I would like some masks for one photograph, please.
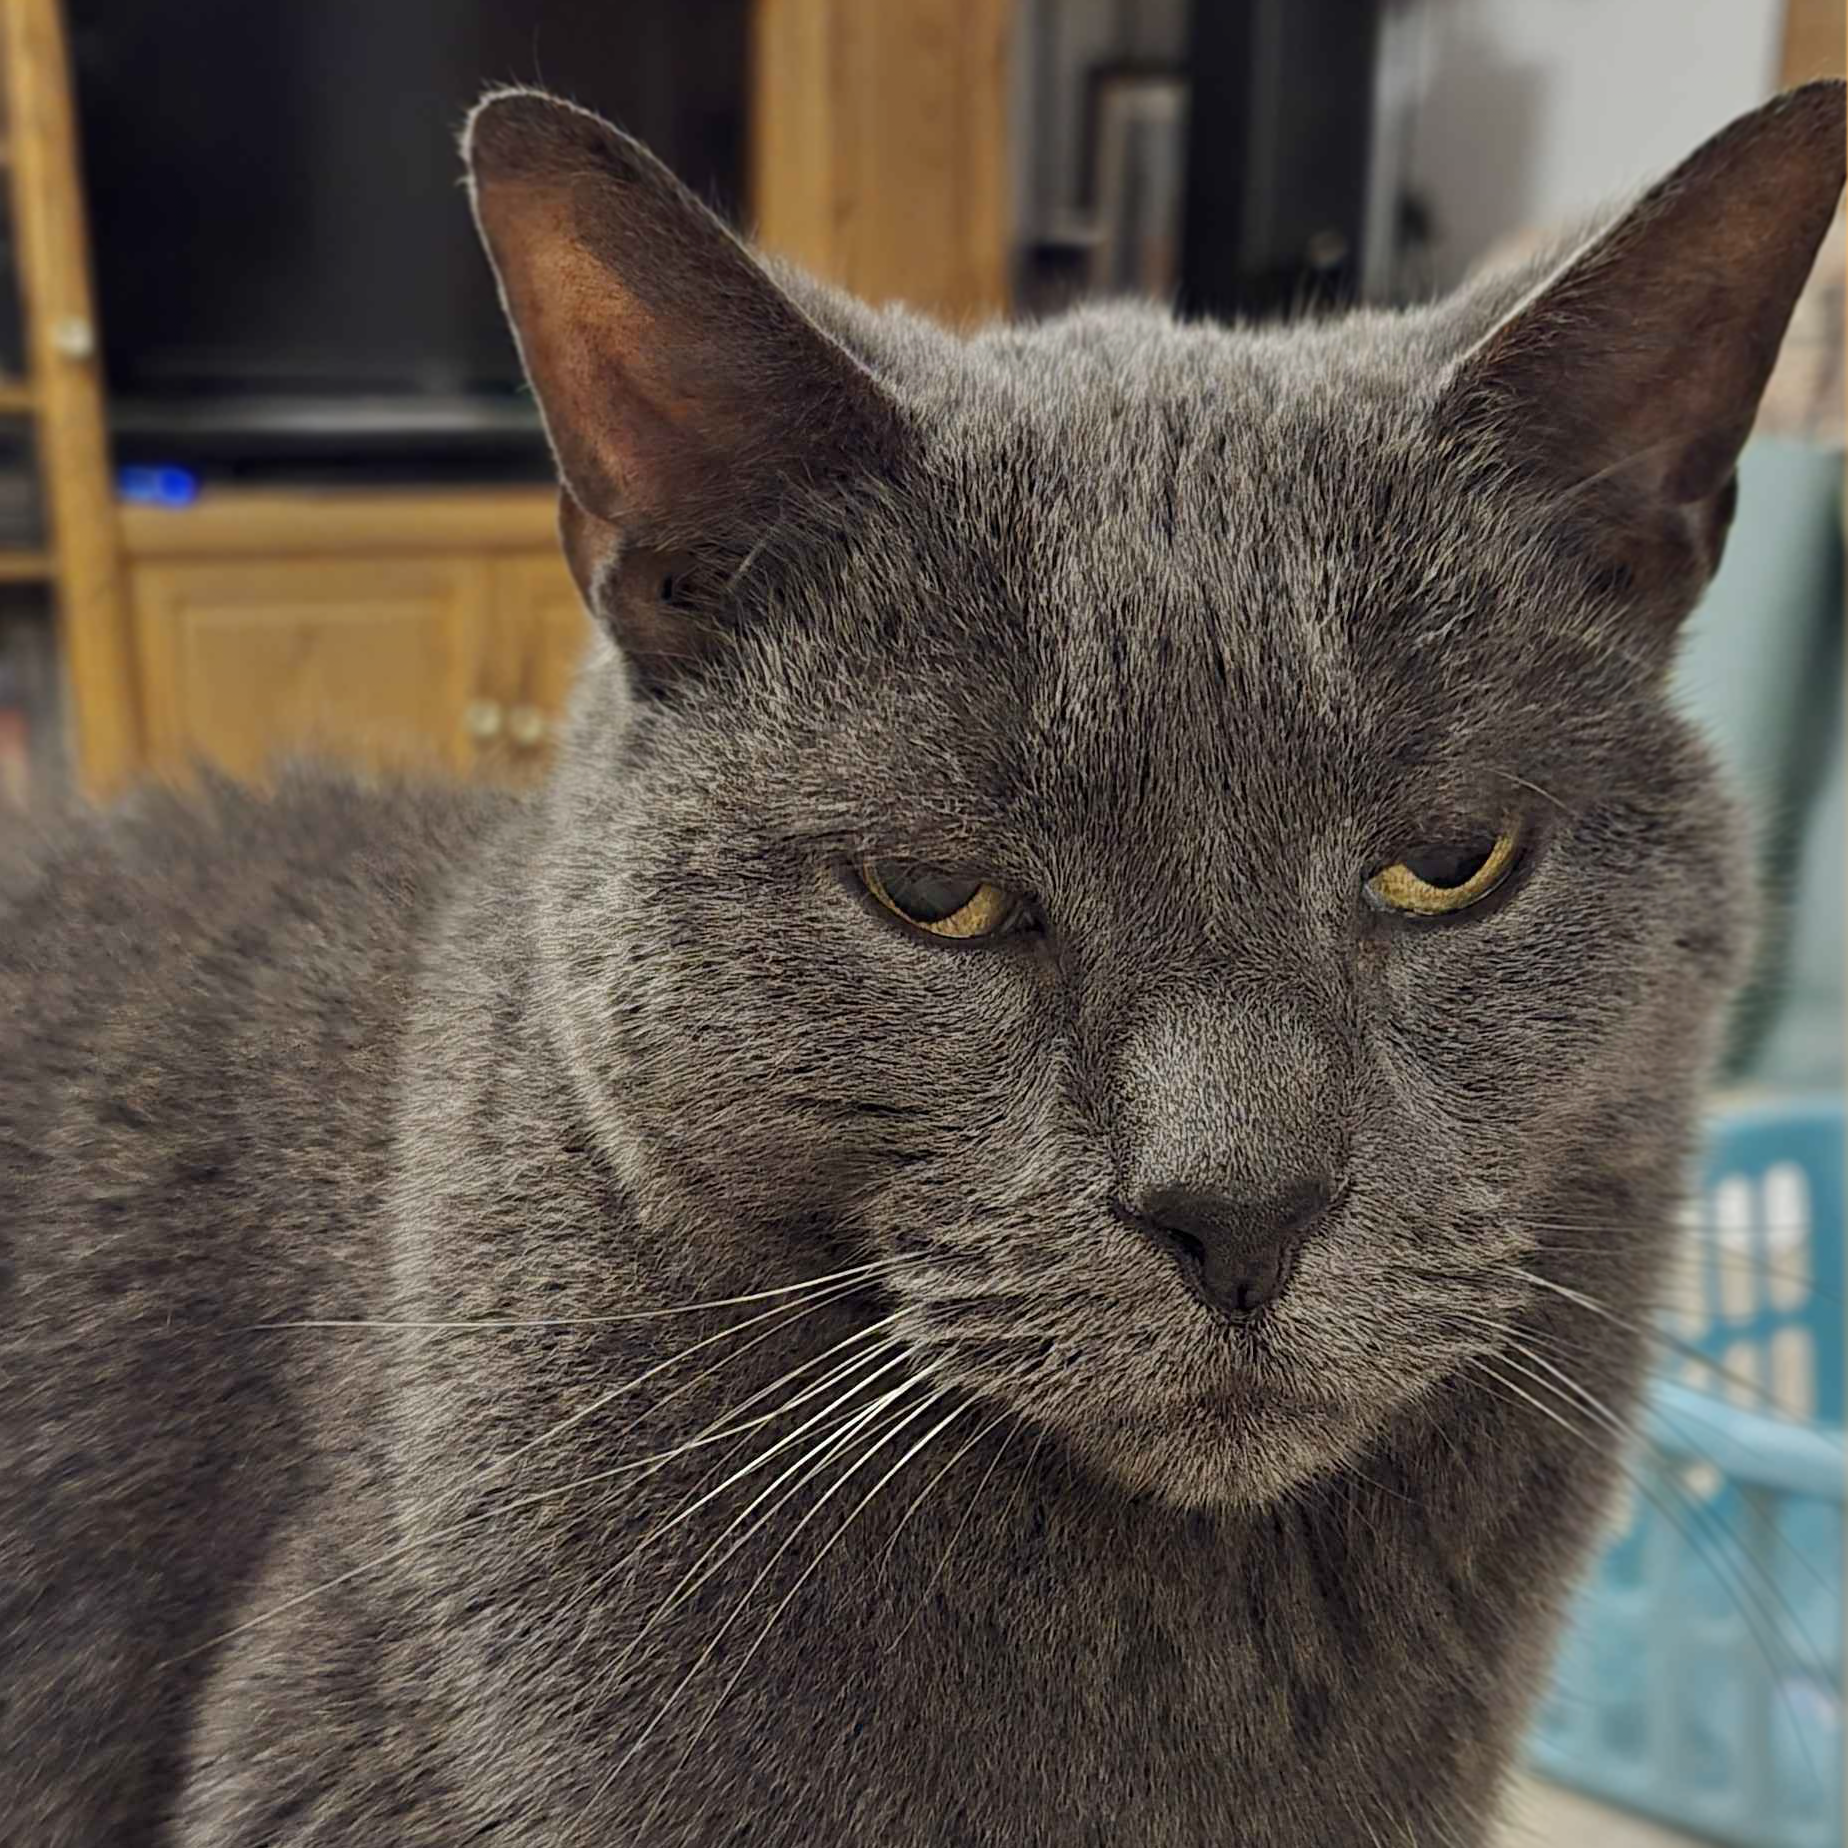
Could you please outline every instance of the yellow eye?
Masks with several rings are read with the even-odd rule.
[[[998,935],[1015,921],[1020,907],[1016,895],[990,883],[910,862],[888,860],[864,863],[858,870],[869,892],[886,908],[916,928],[943,939],[976,940]]]
[[[1518,829],[1511,824],[1495,834],[1486,832],[1421,848],[1374,874],[1366,886],[1371,899],[1383,909],[1420,916],[1433,917],[1459,912],[1481,901],[1502,883],[1514,865],[1520,840]]]

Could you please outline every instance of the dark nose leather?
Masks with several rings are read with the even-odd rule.
[[[1159,1189],[1134,1202],[1118,1202],[1115,1211],[1177,1265],[1190,1288],[1207,1304],[1232,1320],[1247,1320],[1288,1286],[1301,1248],[1329,1212],[1339,1190],[1319,1178],[1264,1200],[1244,1200],[1177,1189]]]

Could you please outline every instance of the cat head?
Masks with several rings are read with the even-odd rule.
[[[1749,906],[1742,860],[1707,760],[1664,691],[1677,629],[1720,560],[1741,443],[1842,182],[1843,87],[1813,84],[1736,123],[1599,234],[1555,262],[1419,312],[1234,331],[1120,306],[965,337],[847,300],[757,259],[633,142],[584,112],[528,91],[490,97],[467,133],[475,209],[557,454],[566,555],[608,642],[588,669],[550,802],[555,854],[541,903],[554,1009],[581,1094],[659,1224],[683,1226],[713,1276],[748,1276],[797,1239],[815,1273],[869,1252],[919,1367],[1055,1433],[1117,1481],[1192,1504],[1264,1502],[1351,1452],[1493,1345],[1542,1265],[1557,1279],[1646,1273]]]

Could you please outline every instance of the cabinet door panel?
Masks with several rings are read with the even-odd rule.
[[[260,777],[279,756],[305,751],[379,768],[472,769],[475,749],[463,722],[480,673],[492,581],[487,561],[388,559],[341,561],[314,559],[224,563],[174,562],[136,566],[131,585],[151,762],[171,772],[202,758],[243,776]]]

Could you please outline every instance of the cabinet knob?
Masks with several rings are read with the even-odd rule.
[[[537,747],[545,740],[548,729],[546,717],[539,708],[531,705],[514,706],[508,716],[508,733],[516,747],[529,750]]]
[[[470,736],[478,742],[487,743],[500,735],[503,723],[503,710],[498,702],[479,698],[468,703],[463,712],[463,723]]]
[[[84,317],[67,315],[56,318],[50,327],[50,343],[61,357],[73,360],[89,360],[97,350],[94,325]]]

